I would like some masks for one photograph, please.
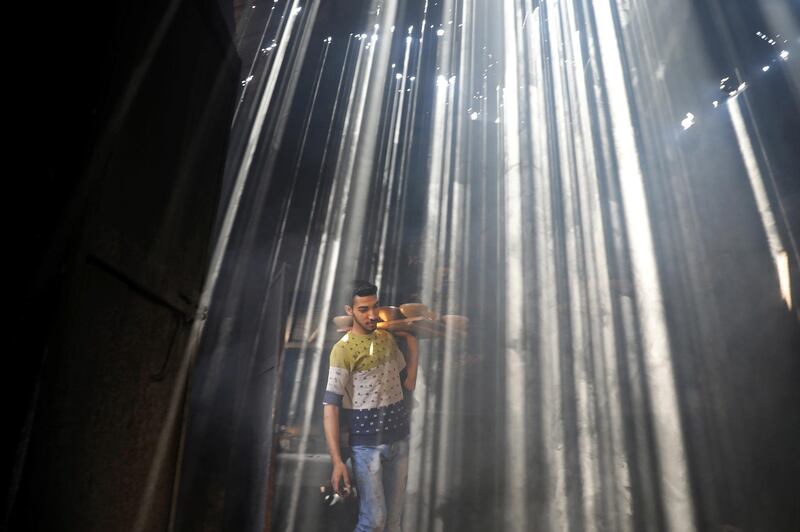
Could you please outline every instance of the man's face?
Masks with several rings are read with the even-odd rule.
[[[355,333],[367,334],[372,332],[377,328],[378,318],[377,310],[379,305],[377,295],[371,295],[367,296],[354,296],[352,306],[345,306],[347,314],[353,316],[353,329]]]

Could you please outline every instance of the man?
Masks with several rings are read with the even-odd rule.
[[[349,475],[341,453],[339,441],[340,411],[349,431],[351,455],[359,496],[359,517],[355,532],[384,531],[396,532],[400,530],[408,467],[409,419],[403,396],[403,388],[411,392],[415,386],[418,363],[417,339],[409,333],[395,333],[405,339],[408,347],[405,358],[389,332],[377,329],[378,317],[377,287],[366,281],[356,282],[350,304],[344,307],[353,320],[352,329],[334,345],[331,352],[329,376],[324,399],[324,427],[328,449],[333,463],[331,484],[335,492],[341,493],[341,482],[347,492],[350,488]],[[400,379],[403,368],[406,377]]]

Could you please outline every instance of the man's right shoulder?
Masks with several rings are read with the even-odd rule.
[[[346,350],[347,344],[349,338],[348,334],[346,334],[343,336],[332,345],[331,350],[331,354],[335,353],[334,352]]]
[[[330,364],[334,366],[343,367],[349,367],[352,363],[350,350],[347,347],[347,341],[348,337],[346,334],[332,346],[330,353]]]

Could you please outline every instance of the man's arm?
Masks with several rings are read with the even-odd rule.
[[[345,490],[350,490],[350,483],[348,471],[341,457],[341,453],[339,441],[339,407],[331,404],[324,404],[323,417],[324,429],[328,450],[332,460],[333,468],[331,478],[331,485],[336,493],[340,493],[340,480],[344,483]]]
[[[406,353],[404,353],[406,364],[406,378],[402,386],[409,391],[413,391],[415,388],[417,376],[418,364],[418,343],[417,339],[413,334],[405,332],[396,332],[395,334],[405,339],[407,347]]]

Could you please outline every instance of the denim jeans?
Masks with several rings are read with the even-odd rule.
[[[405,494],[409,456],[409,441],[407,437],[394,443],[375,446],[354,446],[350,449],[357,485],[359,500],[359,517],[355,532],[400,532]]]

